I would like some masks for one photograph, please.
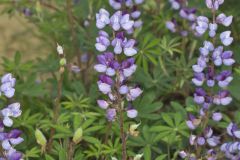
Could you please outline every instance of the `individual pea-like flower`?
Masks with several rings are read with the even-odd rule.
[[[216,34],[216,33],[218,26],[216,23],[210,23],[209,26],[209,31],[210,29],[209,34],[210,37],[214,37]]]
[[[111,87],[113,84],[113,80],[109,77],[105,75],[100,75],[99,77],[98,86],[99,90],[104,94],[107,94],[111,92]]]
[[[166,28],[170,30],[171,32],[175,33],[177,30],[177,26],[176,28],[177,24],[177,23],[175,19],[170,20],[172,21],[167,21],[166,24]]]
[[[20,137],[20,136],[22,133],[22,131],[15,129],[12,130],[8,133],[0,133],[0,141],[2,141],[2,148],[6,150],[8,150],[12,149],[12,146],[15,145],[22,143],[24,141],[23,138]]]
[[[8,105],[8,107],[7,107],[2,110],[1,111],[1,115],[3,118],[3,123],[5,126],[10,127],[13,125],[13,120],[9,117],[13,117],[16,118],[20,116],[21,115],[20,104],[18,103],[15,103]]]
[[[186,123],[189,129],[194,130],[198,127],[201,122],[201,120],[196,118],[196,117],[191,114],[189,114],[189,119],[190,120],[186,121]]]
[[[12,98],[15,92],[14,85],[15,87],[16,79],[12,77],[12,74],[8,73],[9,74],[5,74],[1,79],[1,84],[2,82],[0,89],[3,94],[7,97],[10,98]]]
[[[205,90],[201,88],[196,88],[194,95],[194,101],[198,104],[203,104],[205,102],[205,98],[206,94]]]
[[[221,121],[222,117],[223,117],[222,114],[223,113],[218,112],[214,112],[212,115],[212,119],[217,122],[220,121]]]
[[[141,13],[141,11],[137,10],[137,8],[135,5],[132,9],[131,16],[133,19],[138,19],[140,17]]]
[[[134,110],[134,107],[129,103],[127,110],[127,116],[130,118],[136,118],[138,114],[138,112],[135,108]]]
[[[107,101],[103,100],[97,100],[97,102],[100,108],[105,109],[107,109],[109,105],[109,103]]]
[[[227,131],[228,135],[233,136],[231,137],[239,138],[240,140],[240,128],[239,130],[237,124],[231,122],[227,127]]]
[[[127,100],[129,101],[133,101],[142,94],[143,91],[138,87],[133,88],[129,89],[129,92],[127,94]]]
[[[128,59],[123,61],[121,65],[121,70],[120,68],[123,78],[124,79],[129,77],[136,71],[137,65],[135,63],[135,59],[133,58],[128,58]]]
[[[101,55],[98,55],[97,57],[99,64],[98,64],[94,66],[95,70],[101,73],[107,73],[105,74],[109,76],[113,76],[115,75],[115,71],[119,66],[118,62],[116,61],[115,61],[113,53],[109,52],[107,52]]]
[[[111,22],[110,21],[109,17],[110,15],[108,11],[104,9],[100,9],[99,13],[96,14],[96,24],[97,28],[102,29],[107,25]]]
[[[196,73],[195,72],[194,77],[192,80],[193,83],[197,86],[202,86],[204,82],[205,78],[205,77],[204,73]]]
[[[181,17],[190,21],[195,21],[196,17],[195,13],[196,15],[196,9],[194,8],[184,8],[182,9],[181,9],[179,13]]]
[[[120,32],[116,34],[116,39],[115,37],[111,43],[114,48],[114,53],[117,54],[121,54],[123,50],[124,44],[125,44],[127,40],[125,36],[124,38],[124,32]]]
[[[230,104],[232,100],[232,97],[231,99],[229,91],[225,90],[220,90],[218,94],[214,96],[213,103],[217,105],[225,105],[223,106]]]
[[[116,116],[116,109],[112,108],[108,108],[110,109],[107,109],[106,118],[107,116],[108,121],[114,121]]]
[[[224,71],[223,71],[219,74],[216,76],[216,79],[218,82],[219,87],[222,87],[223,88],[228,86],[229,84],[233,79],[234,78],[230,75],[232,75],[231,71],[227,70],[226,70]]]
[[[199,48],[201,55],[206,56],[210,53],[209,52],[213,51],[214,49],[214,47],[212,43],[208,41],[205,41],[204,43],[204,47],[200,47],[200,50]]]
[[[233,41],[233,37],[230,37],[231,33],[231,31],[224,31],[226,32],[222,32],[220,35],[220,38],[222,42],[225,46],[227,46],[231,45]]]
[[[197,73],[199,73],[203,71],[207,66],[208,58],[204,57],[205,56],[200,56],[197,61],[197,64],[192,66],[193,71]]]
[[[207,6],[209,9],[218,10],[220,5],[222,5],[224,1],[225,0],[207,0],[205,1]]]
[[[181,3],[177,0],[169,0],[170,4],[171,2],[171,7],[176,10],[179,10],[181,6]]]
[[[231,51],[224,51],[221,56],[223,64],[227,66],[230,66],[234,64],[235,62],[235,60],[233,58],[233,52]]]
[[[214,68],[212,67],[208,67],[206,75],[207,86],[209,87],[213,87],[215,84],[215,75]]]
[[[228,16],[228,17],[223,13],[222,13],[218,15],[216,19],[216,22],[225,26],[226,27],[230,26],[232,24],[233,16]]]
[[[213,135],[213,130],[209,127],[207,127],[204,132],[204,137],[206,138],[206,142],[207,142],[209,146],[214,147],[218,145],[219,143],[220,145],[220,137],[216,136]]]
[[[203,16],[199,16],[198,18],[197,16],[197,24],[196,29],[197,33],[201,35],[205,33],[207,30],[209,25],[208,22],[209,24],[209,19],[207,17]]]
[[[109,3],[115,10],[119,10],[121,7],[122,0],[109,0]]]
[[[95,45],[96,49],[101,52],[106,51],[106,50],[110,44],[109,37],[109,35],[104,31],[99,31],[99,35],[96,39],[96,43],[97,42]]]
[[[128,30],[129,30],[133,27],[134,23],[134,21],[132,20],[130,20],[130,15],[128,14],[124,14],[120,11],[115,12],[113,15],[112,15],[110,19],[110,23],[113,29],[116,31],[120,30],[122,28],[127,31]]]

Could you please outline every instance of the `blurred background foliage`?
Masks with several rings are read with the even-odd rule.
[[[73,160],[96,159],[109,159],[120,156],[121,143],[119,139],[119,128],[117,124],[110,124],[106,121],[104,113],[96,104],[96,100],[99,96],[96,85],[97,75],[92,68],[97,53],[94,47],[97,30],[95,26],[95,14],[101,7],[112,11],[106,0],[0,0],[1,15],[0,20],[0,38],[1,72],[12,72],[17,78],[16,99],[22,104],[23,114],[14,125],[24,131],[24,143],[17,148],[25,154],[25,160],[45,160],[67,160],[71,152]],[[140,113],[135,121],[126,121],[126,130],[130,124],[140,123],[138,136],[130,136],[128,143],[128,154],[133,157],[137,154],[143,153],[145,160],[156,160],[177,159],[179,150],[187,147],[189,132],[185,124],[188,111],[197,112],[198,108],[192,100],[193,87],[191,83],[192,72],[191,67],[196,61],[198,54],[198,49],[204,38],[198,38],[191,36],[183,37],[170,33],[165,27],[165,22],[177,14],[171,9],[167,0],[145,0],[142,10],[143,27],[133,34],[138,41],[139,54],[135,57],[139,67],[132,80],[142,86],[144,93],[134,104]],[[215,124],[224,127],[232,118],[240,123],[240,112],[239,108],[240,96],[240,44],[240,14],[239,10],[240,4],[237,0],[226,0],[225,5],[220,9],[228,15],[234,15],[234,22],[231,28],[235,41],[231,49],[235,52],[234,56],[237,62],[234,67],[234,80],[230,87],[234,100],[230,106],[217,109],[225,111],[224,123]],[[57,89],[59,61],[56,51],[56,43],[63,45],[68,64],[63,76],[63,94],[61,98],[61,111],[56,124],[52,124],[54,102],[57,95]],[[48,140],[51,127],[57,131],[54,137],[52,152],[47,152],[44,144],[38,142],[35,136],[35,131],[39,129],[42,138]],[[197,15],[208,14],[203,1],[190,1],[189,6],[197,7]],[[84,132],[79,143],[73,143],[73,138],[79,127]],[[79,66],[81,70],[78,74],[70,71],[73,65]],[[4,104],[4,99],[0,103]]]

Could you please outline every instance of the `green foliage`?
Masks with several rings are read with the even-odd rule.
[[[72,2],[78,0],[53,0],[49,1],[31,0],[21,0],[12,3],[0,1],[3,6],[2,14],[7,14],[11,17],[16,16],[27,19],[28,23],[33,24],[39,34],[36,37],[49,54],[44,55],[37,50],[32,59],[28,52],[23,54],[21,50],[16,51],[14,57],[4,56],[2,60],[2,72],[12,72],[17,79],[16,90],[16,97],[10,101],[19,101],[23,110],[22,115],[14,123],[14,127],[21,129],[23,133],[24,143],[17,148],[24,153],[24,160],[67,160],[68,156],[72,156],[73,160],[90,160],[103,159],[110,160],[115,158],[121,160],[121,150],[120,129],[118,125],[118,118],[112,125],[105,119],[105,111],[98,107],[96,101],[104,96],[99,94],[97,86],[97,76],[92,66],[96,63],[95,39],[98,32],[95,26],[95,14],[101,7],[113,11],[106,0],[80,0],[76,4]],[[125,130],[129,130],[130,124],[140,124],[136,132],[136,136],[128,134],[127,151],[131,159],[138,154],[143,154],[143,160],[177,160],[179,151],[188,145],[188,139],[190,132],[186,125],[187,113],[198,114],[199,108],[193,102],[192,96],[194,88],[191,83],[192,73],[192,67],[199,53],[198,49],[201,45],[198,38],[190,36],[184,37],[170,33],[165,26],[165,22],[174,17],[168,1],[145,0],[142,10],[143,27],[133,34],[139,43],[137,43],[138,53],[135,57],[138,67],[131,81],[141,86],[143,93],[132,105],[138,110],[138,118],[125,121]],[[232,48],[235,53],[236,64],[233,71],[234,79],[229,88],[234,99],[233,103],[227,108],[220,107],[212,109],[224,113],[223,121],[216,123],[211,120],[208,122],[224,129],[231,120],[240,123],[239,103],[240,99],[240,74],[239,35],[240,19],[239,4],[238,0],[229,0],[222,10],[228,15],[232,14],[236,17],[232,29],[233,35],[236,41]],[[58,97],[58,86],[60,77],[59,70],[60,66],[59,59],[56,49],[56,43],[63,45],[67,65],[63,72],[62,95]],[[206,12],[204,2],[189,1],[189,6],[196,6],[199,14]],[[60,99],[59,104],[60,108],[59,115],[54,121],[55,107],[58,98]],[[51,135],[51,130],[54,130],[52,149],[50,153],[47,148]],[[26,7],[32,11],[32,16],[24,16],[22,12]],[[81,70],[79,73],[73,73],[71,69],[73,65],[79,66]],[[80,60],[84,53],[88,54],[89,58],[86,63]],[[6,100],[1,97],[0,102],[2,106],[6,105]],[[66,1],[73,3],[68,6]],[[29,48],[33,47],[29,43]],[[89,25],[85,26],[86,21]]]

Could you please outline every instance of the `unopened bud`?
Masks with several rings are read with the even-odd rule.
[[[38,129],[36,129],[35,134],[36,139],[38,144],[40,145],[44,148],[45,148],[47,141],[43,133]]]
[[[77,129],[74,134],[73,138],[73,142],[76,144],[77,144],[82,140],[83,132],[82,128],[81,127]]]
[[[61,66],[65,66],[67,62],[66,63],[66,58],[61,58],[59,63],[60,63]]]
[[[57,51],[59,55],[63,55],[63,47],[58,44],[57,45]]]
[[[143,154],[137,154],[134,158],[133,160],[141,160],[141,159],[143,156]]]
[[[139,135],[139,131],[137,131],[137,129],[140,125],[142,123],[137,123],[139,124],[134,124],[130,125],[129,130],[129,134],[135,137],[137,137]]]

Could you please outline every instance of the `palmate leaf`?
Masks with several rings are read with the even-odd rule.
[[[182,135],[186,137],[190,136],[189,135],[185,120],[181,114],[177,112],[178,113],[162,113],[162,118],[165,124],[157,125],[150,128],[150,131],[156,133],[158,133],[154,140],[158,141],[161,140],[166,142],[167,143],[173,143],[173,142],[178,140],[181,136]]]
[[[40,157],[40,154],[41,150],[39,148],[35,147],[34,148],[30,148],[32,149],[26,151],[24,155],[24,157],[26,160],[30,160],[30,158],[35,158]]]
[[[158,119],[160,118],[159,114],[156,112],[161,109],[163,105],[161,101],[155,101],[156,96],[154,92],[144,92],[146,93],[142,96],[144,97],[139,98],[134,104],[137,108],[139,113],[139,117],[147,119],[152,119],[150,120]]]
[[[148,64],[149,62],[155,65],[157,64],[156,55],[158,55],[160,51],[158,46],[159,42],[159,40],[160,39],[156,38],[150,34],[147,34],[144,39],[142,43],[140,43],[138,54],[136,56],[136,62],[140,67],[141,65],[146,73],[148,70],[149,64]]]

